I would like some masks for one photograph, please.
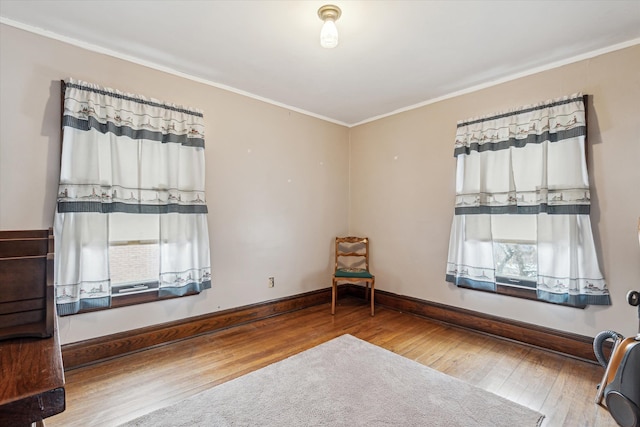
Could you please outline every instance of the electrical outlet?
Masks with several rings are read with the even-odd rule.
[[[268,286],[269,288],[273,288],[275,285],[274,277],[269,277],[268,282]]]

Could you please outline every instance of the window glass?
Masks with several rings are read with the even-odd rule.
[[[494,241],[494,258],[496,269],[496,276],[524,280],[529,280],[536,281],[537,277],[537,252],[536,245],[532,244]]]
[[[159,226],[159,220],[158,215],[148,214],[137,214],[115,213],[110,215],[109,228],[109,265],[112,288],[112,296],[116,297],[136,293],[154,291],[158,289],[159,265],[159,246],[158,242]]]

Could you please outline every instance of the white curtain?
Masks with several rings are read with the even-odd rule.
[[[454,152],[457,162],[455,213],[451,231],[446,280],[459,286],[497,292],[502,282],[515,282],[519,288],[531,290],[539,300],[578,306],[590,304],[610,304],[609,293],[598,265],[589,216],[590,198],[585,152],[586,123],[583,95],[577,94],[487,117],[458,122]],[[508,265],[518,265],[517,272],[509,271]]]
[[[155,215],[159,216],[157,236],[160,248],[158,279],[161,296],[198,292],[211,286],[211,277],[204,183],[204,123],[201,111],[122,92],[69,78],[65,86],[63,121],[63,143],[60,180],[54,229],[56,261],[55,275],[57,305],[59,314],[69,314],[92,308],[109,307],[111,302],[111,283],[109,275],[109,231],[112,215]]]

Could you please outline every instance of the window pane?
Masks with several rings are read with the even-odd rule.
[[[529,280],[537,280],[537,253],[536,246],[531,244],[501,242],[497,241],[493,244],[494,252],[494,257],[496,269],[496,276],[502,276]]]
[[[124,244],[110,245],[109,250],[109,258],[111,282],[114,285],[150,282],[158,281],[159,273],[159,247],[158,243],[148,243],[144,244]]]
[[[532,243],[537,241],[537,220],[536,215],[491,215],[491,230],[492,236],[495,241],[503,242]]]
[[[113,213],[109,215],[109,241],[111,244],[116,243],[122,243],[134,241],[157,242],[159,234],[159,214],[139,214],[117,213]]]
[[[109,222],[109,265],[113,296],[156,290],[159,279],[159,216],[155,214],[137,214],[115,213],[110,215]]]

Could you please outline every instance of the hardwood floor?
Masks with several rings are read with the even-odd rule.
[[[603,374],[603,369],[599,366],[535,348],[472,332],[378,306],[375,317],[370,317],[367,302],[350,296],[339,300],[335,316],[331,316],[329,303],[166,345],[66,372],[67,409],[63,413],[47,419],[46,426],[113,426],[178,401],[209,388],[288,357],[346,333],[357,337],[545,414],[543,426],[600,427],[617,426],[606,410],[595,404],[596,387]]]

